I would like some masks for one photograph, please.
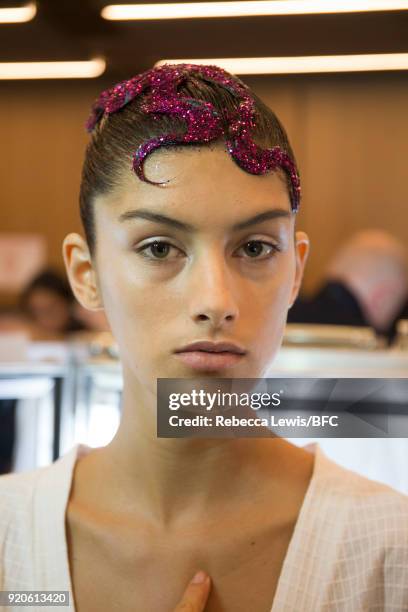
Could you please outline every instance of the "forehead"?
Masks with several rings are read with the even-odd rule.
[[[282,171],[274,171],[262,176],[250,174],[238,166],[227,152],[224,145],[217,144],[209,146],[160,149],[151,154],[146,160],[144,167],[146,177],[153,182],[164,182],[164,185],[152,185],[142,181],[130,170],[124,169],[119,186],[104,199],[107,206],[102,205],[102,213],[116,218],[128,210],[138,208],[148,208],[154,211],[168,213],[193,224],[226,226],[247,216],[261,212],[268,208],[279,208],[290,211],[291,207],[287,184]]]

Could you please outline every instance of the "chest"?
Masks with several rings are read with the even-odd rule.
[[[218,521],[216,526],[203,525],[198,527],[181,529],[174,533],[156,534],[146,526],[123,522],[111,524],[99,529],[77,520],[67,522],[71,579],[77,612],[96,612],[102,610],[129,612],[172,612],[194,573],[201,568],[208,572],[212,580],[212,588],[205,612],[270,612],[282,568],[294,527],[294,521],[289,521],[284,524],[274,524],[265,519],[264,523],[255,522],[256,527],[249,521]]]

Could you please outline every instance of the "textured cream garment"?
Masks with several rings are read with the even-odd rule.
[[[385,485],[374,482],[343,468],[328,458],[316,442],[306,447],[315,454],[314,470],[288,550],[283,566],[271,612],[356,612],[391,611],[408,612],[408,497]],[[91,449],[80,443],[51,465],[24,473],[13,474],[0,477],[0,590],[68,590],[72,599],[65,531],[65,512],[76,458]],[[0,610],[19,612],[22,608],[0,606]],[[69,606],[60,609],[75,612],[72,602]],[[29,607],[40,612],[48,607]]]

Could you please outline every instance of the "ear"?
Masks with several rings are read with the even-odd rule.
[[[76,233],[71,233],[63,240],[63,256],[66,269],[70,284],[74,294],[80,304],[85,308],[89,310],[101,310],[103,306],[98,285],[96,272],[92,258],[87,244],[83,237]]]
[[[310,244],[309,239],[306,233],[302,231],[297,231],[295,235],[295,247],[296,267],[295,278],[292,290],[289,309],[292,307],[298,295],[303,277],[304,271],[310,248]]]

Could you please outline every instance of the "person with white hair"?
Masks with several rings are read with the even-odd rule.
[[[395,334],[396,323],[405,311],[408,300],[408,253],[404,244],[390,233],[379,229],[365,229],[357,232],[338,250],[329,262],[324,273],[324,281],[317,293],[311,298],[299,298],[288,312],[288,322],[370,326],[378,333],[392,340]]]

